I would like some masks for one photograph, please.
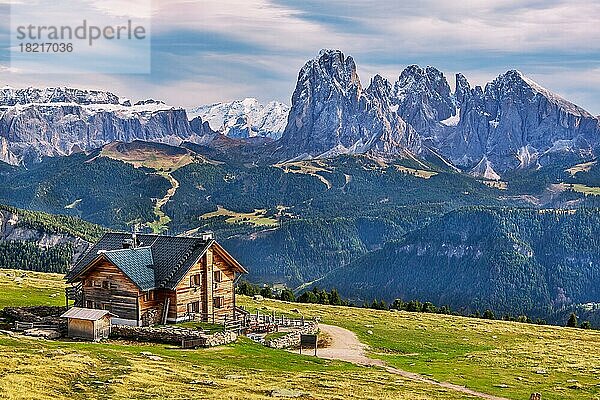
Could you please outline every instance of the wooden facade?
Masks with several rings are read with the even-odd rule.
[[[100,258],[84,277],[82,277],[82,303],[83,307],[93,309],[101,309],[109,311],[116,315],[119,320],[129,320],[136,321],[141,320],[138,300],[140,296],[139,288],[120,270],[104,258]]]
[[[111,325],[113,314],[105,310],[97,309],[90,309],[78,307],[72,307],[60,317],[67,318],[68,337],[73,338],[97,341],[109,338],[111,330]]]
[[[207,248],[203,254],[179,280],[174,288],[159,288],[143,290],[115,264],[101,254],[77,277],[82,283],[82,307],[109,311],[115,316],[113,320],[114,324],[141,325],[154,325],[166,322],[178,322],[192,320],[220,323],[234,318],[235,304],[234,282],[240,265],[219,245],[214,245]]]
[[[109,317],[104,317],[96,321],[77,319],[68,319],[68,337],[97,341],[109,338],[111,326],[111,322]]]

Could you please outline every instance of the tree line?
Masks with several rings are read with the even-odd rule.
[[[498,320],[543,325],[548,324],[545,320],[538,318],[534,320],[526,315],[513,315],[505,313],[499,318],[492,310],[488,309],[482,312],[478,311],[468,314],[462,314],[453,310],[447,305],[437,306],[430,302],[421,302],[417,300],[405,301],[396,298],[393,303],[388,304],[383,300],[375,299],[371,302],[358,305],[342,298],[336,288],[328,291],[314,287],[296,296],[292,290],[286,288],[276,292],[268,285],[261,286],[245,281],[240,281],[235,292],[241,295],[252,296],[260,295],[264,298],[290,302],[367,308],[377,310],[391,310],[421,313],[429,313],[460,316],[490,320]],[[572,313],[566,323],[567,327],[587,329],[592,329],[590,321],[584,321],[580,325],[576,314]]]

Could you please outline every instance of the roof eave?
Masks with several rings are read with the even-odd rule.
[[[213,244],[217,246],[217,248],[222,255],[229,261],[233,265],[237,272],[244,274],[248,274],[248,271],[222,246],[217,242],[215,240]]]

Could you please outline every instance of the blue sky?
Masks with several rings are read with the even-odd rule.
[[[596,114],[600,113],[600,25],[594,17],[600,15],[600,3],[592,0],[500,0],[460,1],[422,0],[418,2],[395,0],[219,0],[154,0],[152,24],[152,73],[148,75],[92,74],[65,75],[44,74],[42,65],[38,74],[23,74],[9,68],[6,48],[0,49],[0,86],[61,85],[106,89],[134,99],[157,98],[174,105],[191,106],[246,97],[256,97],[264,101],[274,99],[289,103],[298,72],[306,60],[315,57],[321,48],[338,48],[355,58],[363,84],[367,85],[373,74],[379,73],[393,81],[408,64],[432,65],[442,70],[451,82],[456,72],[463,72],[473,84],[484,84],[508,69],[518,69],[544,86]],[[103,0],[103,7],[118,7],[118,0]],[[0,26],[0,40],[6,37],[6,26]]]

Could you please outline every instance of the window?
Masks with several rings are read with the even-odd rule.
[[[220,271],[214,271],[213,278],[214,282],[221,282],[222,280],[222,272]]]
[[[187,309],[188,313],[192,314],[201,312],[200,311],[200,302],[193,302],[187,304]]]
[[[106,304],[102,304],[102,308],[103,310],[112,311],[112,305],[110,304],[104,303]]]
[[[110,282],[110,289],[114,290],[118,289],[118,284],[114,282]]]
[[[221,296],[214,298],[214,307],[217,308],[223,308],[224,306],[224,298]]]
[[[155,291],[151,291],[153,290],[146,292],[144,296],[144,301],[154,301],[156,298]]]
[[[105,289],[109,289],[109,283],[111,282],[104,280],[106,281],[102,281],[102,288]]]
[[[201,274],[196,274],[191,276],[190,277],[190,286],[193,287],[197,287],[201,286]]]
[[[99,281],[93,280],[92,283],[93,281],[93,286],[96,287],[101,287],[102,285],[103,284]]]

